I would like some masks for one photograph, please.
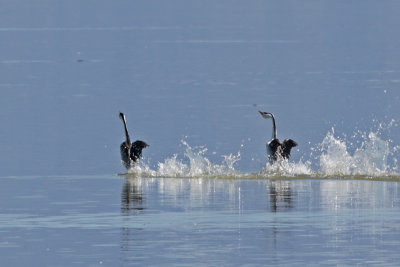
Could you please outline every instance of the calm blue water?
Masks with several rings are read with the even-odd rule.
[[[254,265],[397,265],[399,260],[400,190],[398,182],[365,181],[353,180],[284,180],[181,178],[141,178],[108,176],[38,177],[1,178],[0,194],[0,230],[1,234],[0,251],[3,265],[10,266],[74,266],[179,265],[199,265],[204,266],[249,264]]]
[[[400,71],[399,2],[395,0],[323,1],[240,1],[214,0],[196,1],[178,0],[164,1],[46,0],[2,1],[0,11],[0,214],[0,257],[7,266],[139,265],[231,265],[236,264],[273,265],[326,264],[397,265],[399,250],[399,157]],[[276,114],[279,139],[292,138],[299,143],[289,163],[271,166],[267,164],[265,144],[271,137],[271,122],[261,118],[258,109]],[[131,137],[148,142],[141,165],[128,176],[120,161],[119,146],[124,139],[122,124],[118,117],[119,110],[126,114]]]
[[[400,4],[396,1],[339,1],[329,2],[301,1],[250,1],[145,1],[48,1],[3,1],[0,15],[0,77],[1,169],[3,175],[51,175],[120,173],[119,145],[123,139],[123,128],[117,112],[125,112],[132,137],[144,140],[151,145],[144,154],[152,166],[181,151],[179,144],[185,136],[191,146],[207,146],[212,162],[220,162],[221,156],[242,151],[242,159],[237,168],[243,171],[258,172],[265,162],[265,144],[271,136],[271,124],[259,116],[257,109],[273,112],[277,116],[278,136],[282,139],[289,137],[301,144],[293,155],[295,163],[301,159],[313,161],[314,169],[319,165],[310,155],[311,148],[319,144],[333,126],[337,135],[350,137],[359,132],[376,131],[380,123],[387,124],[399,118],[400,57],[398,51],[400,41],[396,29],[400,23],[397,11]],[[392,127],[384,133],[384,140],[393,140],[393,145],[399,145],[400,127]]]

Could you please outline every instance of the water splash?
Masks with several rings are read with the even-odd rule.
[[[290,162],[287,160],[278,161],[273,163],[267,162],[265,167],[259,174],[263,177],[269,178],[280,177],[299,177],[301,176],[310,177],[316,174],[311,168],[310,165],[311,165],[310,161],[302,162],[302,160],[296,163],[294,162]]]
[[[320,145],[321,154],[319,158],[319,162],[320,168],[319,173],[324,176],[366,176],[370,177],[389,176],[398,176],[397,171],[398,170],[396,157],[395,159],[394,154],[398,149],[397,146],[390,148],[391,140],[384,140],[379,136],[383,128],[381,124],[376,132],[360,133],[353,135],[353,139],[358,137],[361,141],[355,143],[360,144],[359,147],[355,147],[354,143],[335,136],[333,128],[325,137]],[[393,160],[393,164],[389,164],[388,160],[391,156]],[[353,154],[348,151],[351,149],[355,150]]]
[[[177,153],[171,157],[164,160],[164,162],[158,162],[156,170],[152,170],[147,164],[142,161],[141,163],[128,171],[128,173],[146,175],[154,177],[201,177],[205,176],[209,177],[224,176],[241,176],[240,172],[236,170],[234,166],[240,159],[240,151],[236,154],[222,155],[223,159],[221,164],[217,164],[210,161],[205,155],[208,149],[202,146],[193,148],[184,140],[180,141],[185,147],[184,157],[182,160]]]
[[[344,141],[334,137],[334,129],[332,129],[332,132],[328,132],[321,144],[321,149],[322,153],[320,156],[320,172],[325,175],[331,175],[340,174],[338,175],[348,174],[349,172],[351,157],[348,153],[346,144]]]
[[[312,147],[310,157],[295,162],[286,160],[272,164],[267,162],[260,172],[244,173],[237,169],[241,159],[241,152],[222,156],[221,163],[212,162],[206,155],[208,150],[205,146],[192,147],[184,140],[180,141],[185,149],[181,154],[175,154],[152,167],[144,161],[127,172],[136,176],[161,177],[187,177],[264,178],[319,178],[324,177],[369,179],[374,178],[389,178],[400,179],[396,154],[400,150],[400,146],[394,146],[392,140],[383,138],[384,132],[397,124],[393,119],[388,125],[379,124],[377,129],[366,132],[358,131],[349,138],[337,136],[333,127],[326,135],[321,142]],[[316,165],[316,171],[311,167]]]

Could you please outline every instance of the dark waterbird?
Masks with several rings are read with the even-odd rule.
[[[259,111],[263,118],[268,119],[272,119],[273,125],[273,139],[269,142],[267,144],[267,149],[270,162],[280,161],[281,160],[290,158],[291,149],[299,144],[293,140],[291,139],[286,139],[281,143],[277,137],[277,132],[275,118],[273,114],[271,113]]]
[[[138,140],[132,143],[130,139],[127,127],[125,115],[121,112],[120,111],[119,116],[123,122],[126,136],[126,140],[120,145],[121,159],[125,167],[128,169],[132,167],[136,164],[139,163],[139,159],[141,158],[142,154],[142,149],[147,147],[149,145],[143,141]]]

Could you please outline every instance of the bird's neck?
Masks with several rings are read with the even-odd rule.
[[[124,126],[126,137],[126,142],[129,146],[131,143],[128,131],[126,121],[124,117],[123,119]]]
[[[275,119],[273,115],[272,114],[273,128],[273,138],[276,139],[277,139],[277,132]]]

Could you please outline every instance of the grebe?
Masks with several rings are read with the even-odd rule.
[[[268,119],[272,119],[273,125],[273,139],[269,142],[267,144],[267,149],[270,162],[273,162],[284,159],[289,159],[290,157],[291,150],[292,148],[297,146],[298,144],[294,140],[290,139],[286,139],[281,143],[277,137],[277,132],[275,118],[273,114],[271,113],[259,111],[263,118]]]
[[[138,163],[142,155],[142,149],[147,147],[148,146],[149,146],[146,142],[138,140],[132,143],[131,143],[127,127],[125,115],[121,112],[120,112],[119,116],[123,122],[126,136],[126,140],[120,145],[121,159],[125,167],[128,169]]]

